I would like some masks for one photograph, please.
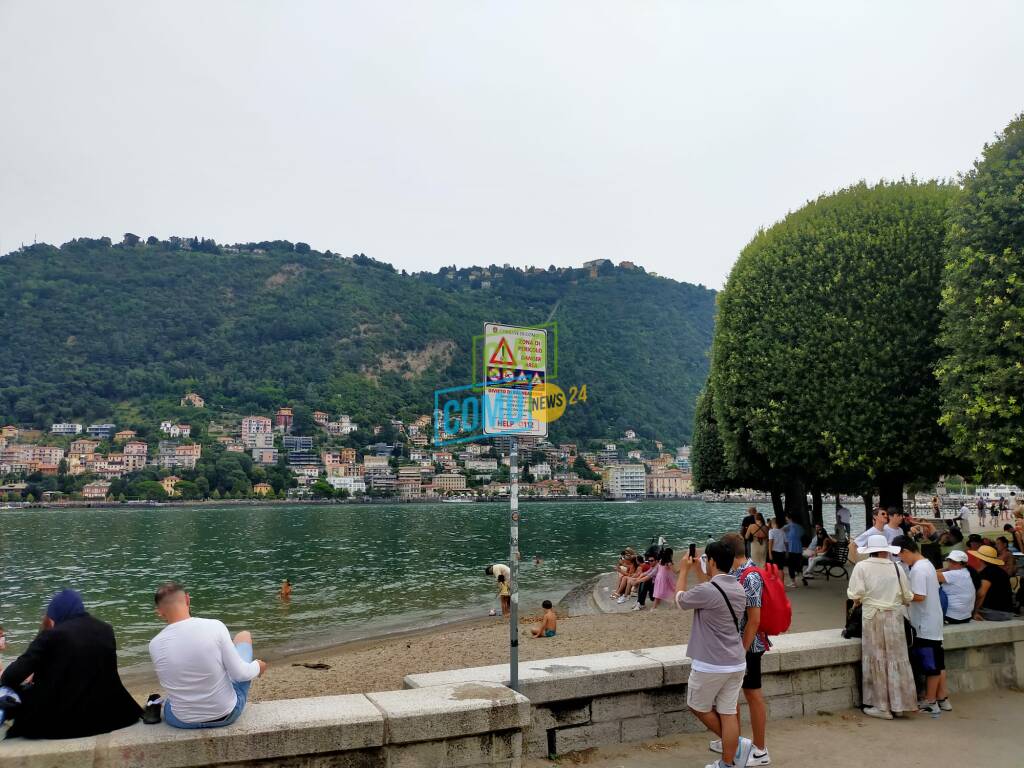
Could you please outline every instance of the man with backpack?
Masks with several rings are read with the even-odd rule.
[[[739,624],[740,631],[746,654],[746,670],[741,686],[750,714],[753,747],[747,761],[746,766],[768,766],[771,761],[766,745],[767,707],[762,694],[761,663],[764,653],[771,648],[767,633],[762,630],[762,615],[772,623],[778,624],[778,613],[788,613],[791,619],[791,611],[780,576],[774,576],[781,597],[773,600],[769,593],[772,588],[772,574],[762,570],[746,555],[742,540],[738,535],[732,533],[724,535],[721,542],[732,551],[734,558],[729,574],[737,579],[744,591],[746,598],[746,607]],[[721,751],[721,741],[712,741],[710,747],[712,751]],[[784,600],[784,606],[777,603]],[[773,616],[767,616],[770,609]]]

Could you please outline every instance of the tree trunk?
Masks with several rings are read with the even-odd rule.
[[[873,524],[874,497],[872,492],[870,491],[862,495],[865,515],[865,528],[870,528]]]
[[[786,516],[791,517],[807,530],[809,526],[809,517],[807,508],[805,488],[802,479],[793,479],[786,482],[785,487],[785,501],[784,508]]]
[[[879,506],[888,509],[894,507],[902,512],[904,508],[903,501],[903,476],[895,474],[884,474],[879,477]]]
[[[811,492],[812,496],[812,523],[815,525],[820,525],[824,526],[823,518],[822,497],[820,489],[816,488],[812,488]]]
[[[785,520],[782,492],[777,488],[773,488],[771,491],[771,498],[774,515],[780,526],[784,524]]]

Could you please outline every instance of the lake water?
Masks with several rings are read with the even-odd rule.
[[[0,511],[0,622],[8,632],[8,657],[21,651],[34,635],[49,597],[64,585],[81,590],[89,611],[116,627],[123,664],[130,666],[148,660],[146,644],[163,626],[152,610],[152,591],[165,579],[179,579],[190,591],[194,615],[221,618],[232,630],[251,629],[261,648],[287,652],[484,614],[496,605],[493,580],[482,573],[486,565],[508,560],[508,505],[500,503],[385,505],[218,505],[209,503],[195,506]],[[677,551],[737,527],[747,505],[676,501],[632,503],[582,502],[532,502],[521,505],[521,611],[536,613],[543,598],[557,600],[574,585],[613,566],[623,546],[644,549],[655,535],[663,534]],[[286,576],[295,587],[291,602],[284,605],[275,594]]]

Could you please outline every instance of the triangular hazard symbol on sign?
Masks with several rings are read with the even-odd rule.
[[[502,337],[496,349],[490,358],[490,364],[515,367],[515,361],[510,347],[506,339]]]
[[[539,373],[535,373],[531,382],[531,384],[535,385],[539,384],[543,384],[543,379]]]

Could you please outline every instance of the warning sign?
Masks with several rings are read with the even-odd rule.
[[[510,347],[508,341],[505,337],[501,337],[496,348],[489,361],[491,365],[494,365],[514,368],[516,364]]]
[[[484,378],[484,430],[486,434],[547,436],[547,421],[532,416],[530,392],[537,386],[543,387],[546,377],[547,335],[545,330],[501,325],[489,323],[485,325],[484,358],[485,363]]]

